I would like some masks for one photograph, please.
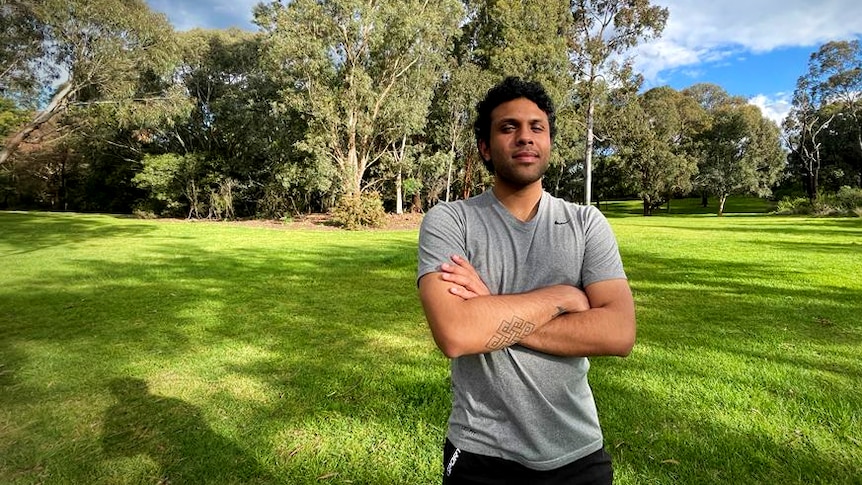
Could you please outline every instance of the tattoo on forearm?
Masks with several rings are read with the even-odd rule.
[[[503,321],[495,334],[491,338],[486,345],[489,350],[498,350],[515,344],[534,331],[535,325],[514,315],[510,321]]]

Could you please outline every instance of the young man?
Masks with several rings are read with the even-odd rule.
[[[548,167],[555,127],[554,105],[541,85],[509,77],[490,90],[477,107],[478,115],[474,127],[478,149],[495,182],[492,190],[467,200],[438,204],[426,214],[420,231],[418,281],[420,297],[435,343],[451,361],[452,405],[444,451],[443,484],[482,483],[541,484],[561,483],[612,483],[610,456],[605,451],[595,403],[587,379],[588,355],[628,355],[635,342],[635,308],[613,233],[601,213],[595,207],[575,205],[553,197],[542,189],[542,178]]]

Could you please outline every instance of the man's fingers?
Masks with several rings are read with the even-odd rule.
[[[452,255],[450,258],[455,264],[470,271],[475,272],[474,267],[470,264],[468,260],[458,255]]]
[[[479,296],[477,293],[473,292],[462,286],[456,286],[449,289],[449,292],[466,300]]]

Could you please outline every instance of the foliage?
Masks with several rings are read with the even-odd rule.
[[[4,138],[11,132],[19,126],[29,117],[30,113],[25,110],[18,108],[12,100],[6,98],[0,97],[0,139]]]
[[[787,142],[791,150],[790,162],[796,176],[801,178],[809,198],[814,201],[820,193],[821,171],[825,163],[842,171],[842,166],[854,173],[850,180],[862,188],[862,93],[862,49],[858,40],[828,42],[811,55],[806,73],[798,78],[790,113],[784,123]],[[838,184],[847,180],[837,180]],[[826,154],[834,156],[827,159]]]
[[[160,155],[146,155],[142,161],[142,169],[134,176],[133,181],[137,186],[147,191],[149,197],[138,206],[138,210],[168,216],[176,216],[202,212],[195,206],[200,197],[200,189],[196,184],[198,168],[201,163],[200,157],[196,155],[181,156],[171,153]]]
[[[307,119],[309,131],[304,142],[298,146],[321,162],[337,166],[338,185],[342,194],[357,194],[361,192],[364,175],[369,166],[376,163],[393,142],[418,131],[422,126],[417,122],[425,117],[444,53],[460,19],[458,3],[453,0],[384,2],[360,2],[353,0],[298,0],[285,4],[278,2],[259,6],[255,12],[256,21],[267,34],[265,50],[271,62],[285,77],[282,106],[296,111]]]
[[[757,107],[737,98],[728,95],[720,88],[708,85],[689,91],[688,95],[694,97],[708,112],[708,123],[696,138],[701,154],[701,161],[699,167],[698,184],[702,189],[718,196],[720,200],[718,214],[722,215],[724,202],[728,195],[750,193],[762,196],[768,196],[783,174],[786,157],[780,143],[779,130],[775,123],[765,117]]]
[[[787,196],[778,202],[776,213],[784,215],[809,215],[833,217],[838,216],[853,216],[862,217],[862,189],[844,186],[836,193],[822,195],[814,200],[804,197],[791,198]]]
[[[152,12],[143,0],[45,0],[31,4],[34,22],[38,23],[44,52],[44,62],[67,74],[63,83],[55,91],[49,103],[7,141],[0,155],[1,166],[32,133],[54,118],[66,116],[86,118],[84,122],[107,113],[115,124],[125,127],[167,120],[175,111],[185,109],[176,92],[171,92],[165,78],[170,72],[174,54],[172,30],[165,16]],[[42,75],[36,58],[27,67],[43,89],[49,89],[54,83],[54,77]]]
[[[572,200],[640,196],[646,213],[689,190],[726,198],[728,193],[766,193],[784,176],[781,194],[834,194],[841,186],[862,187],[862,137],[859,100],[862,56],[858,42],[830,41],[815,52],[797,86],[794,107],[785,125],[786,159],[770,124],[743,100],[714,85],[694,85],[680,94],[667,89],[644,93],[628,53],[637,43],[661,34],[669,11],[644,0],[555,2],[547,0],[449,0],[392,2],[345,0],[271,2],[255,8],[258,33],[234,29],[173,32],[164,16],[153,12],[143,0],[0,0],[0,134],[10,134],[0,158],[0,205],[7,207],[129,212],[136,208],[154,214],[208,218],[273,218],[332,209],[343,194],[378,191],[385,209],[421,211],[441,200],[466,198],[485,189],[492,182],[480,161],[471,130],[475,104],[496,80],[512,73],[543,82],[557,103],[558,134],[544,186],[550,193]],[[168,185],[149,184],[155,156],[194,162],[193,191],[183,177]],[[35,92],[53,96],[32,111]]]
[[[660,36],[668,17],[668,9],[651,5],[648,0],[577,0],[570,2],[573,19],[568,35],[575,80],[578,84],[578,95],[582,101],[586,131],[586,141],[584,153],[585,203],[591,204],[592,164],[595,136],[594,131],[596,106],[601,103],[604,90],[600,89],[600,84],[620,79],[628,83],[631,60],[625,57],[626,53],[641,41]]]
[[[649,90],[619,112],[618,122],[613,131],[621,171],[643,202],[643,215],[649,215],[676,194],[686,194],[692,189],[692,178],[698,171],[693,145],[693,140],[697,133],[698,123],[702,117],[691,99],[668,87]]]
[[[40,19],[36,16],[37,2],[25,0],[0,0],[0,98],[8,98],[15,97],[20,104],[31,106],[38,93],[40,70],[43,77],[50,78],[56,77],[56,67],[43,61],[46,54],[45,27]]]
[[[346,229],[353,230],[369,227],[373,228],[382,226],[386,218],[386,214],[379,193],[375,192],[366,192],[359,194],[346,194],[341,197],[336,206],[331,210],[331,215],[333,223]]]

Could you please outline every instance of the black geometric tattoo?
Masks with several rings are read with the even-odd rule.
[[[514,315],[511,321],[504,320],[496,332],[486,345],[489,350],[497,350],[515,344],[534,331],[535,325]]]

